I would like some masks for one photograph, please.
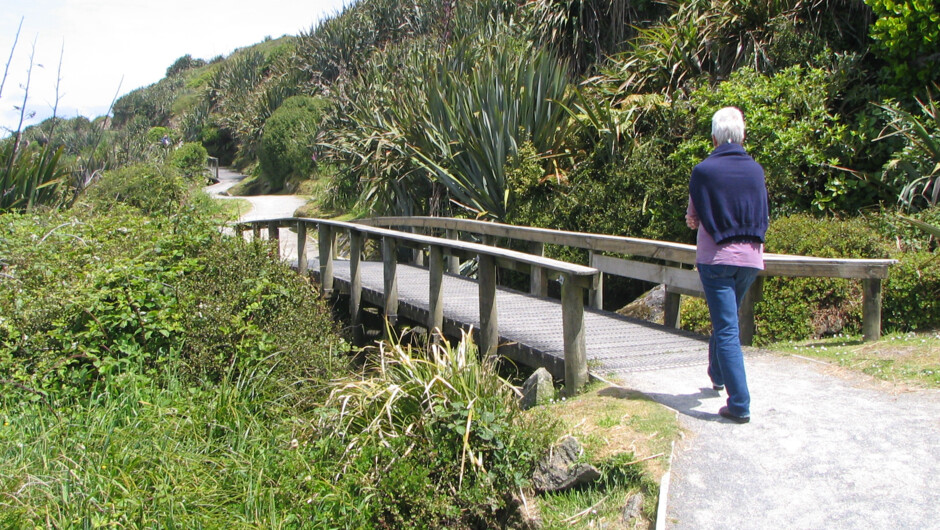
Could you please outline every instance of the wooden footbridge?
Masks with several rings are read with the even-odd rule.
[[[384,316],[394,323],[401,317],[454,336],[472,326],[481,352],[497,352],[529,366],[543,366],[565,383],[567,392],[574,393],[588,380],[589,372],[603,374],[707,363],[707,338],[678,329],[680,295],[704,296],[694,265],[696,249],[690,245],[634,238],[543,229],[453,218],[417,217],[376,218],[350,222],[292,217],[245,222],[235,226],[239,234],[249,232],[259,239],[263,230],[269,239],[280,239],[281,227],[296,230],[296,268],[301,274],[314,273],[325,295],[348,294],[350,319],[354,330],[360,330],[363,301],[382,309]],[[863,286],[863,327],[866,341],[880,337],[881,284],[894,260],[832,259],[766,254],[766,268],[746,298],[741,311],[742,342],[749,345],[754,333],[753,305],[761,295],[764,276],[805,276],[861,279]],[[624,276],[666,286],[664,326],[602,311],[604,275]],[[588,266],[543,257],[546,243],[588,250]],[[500,269],[528,274],[527,293],[499,286]],[[317,251],[311,253],[307,228],[317,229]],[[560,283],[560,299],[549,297],[549,282]],[[460,273],[473,268],[472,276]]]

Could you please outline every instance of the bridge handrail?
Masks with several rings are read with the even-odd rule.
[[[240,235],[250,228],[255,238],[260,238],[261,229],[266,227],[269,239],[279,239],[279,227],[294,224],[297,229],[298,272],[307,273],[306,240],[307,225],[317,226],[319,236],[319,273],[322,291],[326,297],[333,293],[333,260],[336,253],[336,234],[341,231],[348,233],[350,245],[350,315],[354,331],[359,329],[362,290],[360,264],[364,236],[382,241],[385,317],[393,323],[397,320],[398,304],[397,271],[397,247],[400,241],[427,250],[429,257],[429,299],[428,330],[443,330],[443,277],[445,251],[462,256],[472,255],[478,258],[478,275],[480,330],[478,344],[482,352],[496,352],[499,341],[496,300],[497,264],[514,268],[520,264],[533,270],[551,270],[561,278],[565,383],[567,392],[574,395],[588,380],[584,328],[584,291],[593,287],[599,274],[598,269],[523,252],[470,242],[399,231],[358,223],[312,218],[286,217],[246,221],[235,224],[235,231]]]
[[[523,241],[574,247],[596,252],[607,252],[632,255],[691,265],[695,265],[696,247],[688,244],[631,237],[509,225],[500,223],[467,219],[435,217],[376,217],[356,221],[356,223],[372,226],[392,226],[463,231],[491,237],[501,237]],[[887,278],[889,267],[898,261],[891,259],[865,259],[827,258],[769,253],[764,253],[765,267],[762,276],[814,277],[821,276],[846,279]]]
[[[543,244],[554,244],[589,250],[591,265],[601,270],[592,298],[593,305],[599,308],[602,304],[603,273],[629,277],[666,285],[667,289],[665,324],[678,327],[679,295],[703,296],[701,285],[696,274],[683,267],[695,264],[696,250],[694,245],[629,237],[517,226],[479,220],[433,217],[379,217],[356,221],[361,224],[445,230],[454,238],[457,232],[469,232],[488,238],[507,238],[535,244],[533,251],[541,254]],[[898,261],[891,259],[846,259],[764,253],[765,270],[760,273],[761,277],[824,277],[863,280],[863,333],[865,340],[876,340],[881,335],[881,280],[888,277],[889,267]],[[742,306],[741,325],[742,342],[751,343],[754,331],[753,305],[761,298],[763,278],[758,279]],[[660,265],[603,256],[604,252],[652,258],[664,262]],[[545,288],[533,280],[533,291]]]

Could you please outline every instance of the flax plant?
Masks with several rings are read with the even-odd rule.
[[[453,344],[444,339],[432,344],[423,352],[403,343],[400,336],[397,342],[380,344],[369,371],[360,379],[335,383],[326,404],[338,412],[320,427],[337,433],[346,441],[347,458],[355,459],[365,448],[379,446],[399,448],[402,456],[421,446],[421,440],[443,440],[442,450],[451,449],[460,457],[459,487],[469,472],[485,474],[493,459],[494,437],[503,431],[497,423],[501,420],[510,424],[517,418],[518,409],[512,401],[518,391],[497,373],[495,359],[481,359],[467,332],[463,332],[460,342]]]

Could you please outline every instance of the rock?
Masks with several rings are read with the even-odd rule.
[[[550,402],[554,396],[554,392],[553,379],[550,373],[544,368],[539,368],[526,380],[523,386],[522,397],[520,403],[520,407],[524,410]]]
[[[663,323],[664,317],[665,285],[659,285],[617,311],[617,313],[626,316],[645,320],[656,323]]]
[[[628,524],[633,520],[642,520],[643,516],[642,512],[644,497],[642,493],[637,493],[630,497],[627,501],[623,509],[622,515],[624,524]]]
[[[600,473],[593,465],[577,462],[582,452],[580,444],[575,438],[568,436],[545,457],[538,465],[532,479],[532,485],[537,492],[555,492],[564,491],[581,485],[590,483],[600,478]]]

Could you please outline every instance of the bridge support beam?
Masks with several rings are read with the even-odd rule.
[[[584,315],[583,288],[573,276],[566,274],[562,276],[561,294],[562,300],[563,334],[565,365],[565,392],[569,397],[578,393],[588,381],[588,374],[586,358],[586,347],[584,329]]]
[[[280,258],[279,223],[275,221],[269,221],[267,225],[268,240],[272,242],[273,246],[272,251],[274,256],[278,259]]]
[[[435,342],[438,338],[438,334],[443,330],[443,270],[444,266],[443,251],[442,247],[431,245],[429,249],[429,302],[428,329]]]
[[[753,344],[753,339],[755,332],[755,306],[762,298],[764,278],[758,276],[746,294],[742,301],[739,313],[739,325],[740,341],[742,345],[749,346]]]
[[[664,306],[664,325],[671,328],[678,328],[680,325],[680,315],[681,293],[670,290],[669,285],[665,286]]]
[[[323,297],[330,298],[333,293],[333,260],[334,252],[333,248],[335,241],[332,228],[328,225],[320,223],[318,227],[318,238],[320,266],[320,278]]]
[[[881,335],[882,291],[882,283],[881,279],[875,278],[863,279],[863,341],[870,341],[878,340]]]
[[[350,270],[349,312],[354,344],[358,346],[364,344],[364,332],[361,319],[361,306],[362,290],[361,269],[360,265],[361,259],[363,238],[361,233],[351,229],[349,234],[350,248],[349,264]]]
[[[384,282],[384,290],[385,300],[384,315],[389,324],[393,326],[397,323],[398,307],[399,303],[398,296],[397,271],[397,241],[391,237],[386,236],[382,238],[382,246]]]
[[[479,350],[484,355],[493,355],[497,354],[499,336],[498,329],[498,321],[496,297],[497,275],[496,259],[491,255],[485,254],[479,254],[478,276],[479,294],[480,336]]]
[[[530,270],[530,294],[535,296],[548,297],[548,278],[547,271],[542,267],[532,266]],[[530,242],[529,246],[528,253],[540,256],[544,256],[544,244],[540,242]]]
[[[456,255],[452,254],[447,258],[447,270],[454,274],[460,274],[460,259]],[[445,233],[447,239],[454,240],[454,241],[459,240],[457,230],[447,229]]]
[[[306,276],[308,265],[306,246],[307,242],[307,224],[301,221],[297,223],[297,269],[299,274]]]

